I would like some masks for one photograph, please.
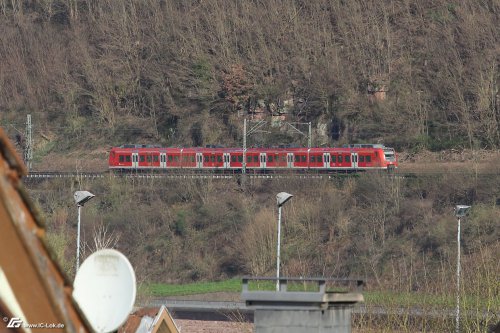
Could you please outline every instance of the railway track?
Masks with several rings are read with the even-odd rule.
[[[88,179],[97,179],[109,177],[116,178],[133,178],[156,179],[166,178],[175,179],[230,179],[243,177],[241,174],[205,173],[182,173],[178,172],[172,173],[121,173],[99,172],[62,172],[40,171],[29,172],[25,177],[27,180],[40,179],[76,178],[79,179],[83,178]],[[328,179],[337,178],[348,174],[306,174],[308,173],[296,174],[290,173],[288,174],[247,174],[247,177],[251,179],[288,179],[292,178],[299,179]]]
[[[65,172],[43,171],[33,171],[28,173],[24,178],[31,179],[39,179],[62,178],[104,178],[108,173],[96,172]]]
[[[64,178],[87,179],[100,179],[108,177],[113,178],[148,179],[160,179],[164,178],[171,179],[239,179],[243,175],[239,173],[225,174],[227,173],[203,173],[183,172],[179,171],[159,173],[160,172],[142,172],[116,173],[107,171],[103,172],[69,172],[47,171],[31,171],[24,177],[27,181],[40,179],[46,180]],[[360,173],[333,173],[329,174],[309,173],[293,173],[278,173],[260,174],[246,173],[247,179],[337,179],[343,177],[354,177],[360,175]],[[487,172],[475,173],[459,171],[452,172],[448,170],[439,172],[413,172],[397,171],[389,176],[402,179],[408,179],[422,177],[437,177],[447,175],[467,176],[467,175],[484,178],[499,177],[500,174],[496,172]]]

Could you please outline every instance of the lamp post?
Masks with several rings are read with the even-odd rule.
[[[83,207],[85,203],[94,197],[95,195],[87,191],[76,191],[74,194],[74,198],[76,205],[77,203],[78,211],[78,215],[77,236],[77,243],[76,258],[76,262],[75,275],[79,268],[80,243],[80,235],[81,213],[81,207]]]
[[[461,218],[466,216],[471,206],[461,205],[457,205],[455,208],[455,215],[457,218],[457,266],[456,277],[457,281],[456,310],[456,333],[459,333],[460,329],[460,325],[459,321],[460,317],[460,277],[461,265],[460,260],[461,248],[460,241],[461,239],[460,234],[461,222]]]
[[[276,291],[280,291],[279,277],[280,279],[280,256],[281,228],[281,210],[283,205],[294,196],[290,194],[285,192],[281,192],[277,195],[278,217],[278,224],[277,245],[277,265],[276,278],[277,276],[276,283]]]

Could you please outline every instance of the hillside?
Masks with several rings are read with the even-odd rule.
[[[463,1],[455,3],[442,0],[412,2],[316,1],[166,1],[134,0],[124,3],[113,1],[19,1],[0,3],[0,57],[0,94],[1,124],[22,146],[26,114],[32,114],[34,127],[35,158],[45,158],[48,153],[77,154],[132,142],[195,146],[218,143],[229,146],[241,143],[243,117],[281,121],[313,123],[313,145],[361,142],[383,142],[400,150],[491,149],[500,147],[500,100],[498,91],[500,48],[500,4],[496,1]],[[283,130],[275,130],[265,137],[252,137],[254,141],[274,143],[293,142],[304,143],[304,138]]]
[[[25,125],[28,113],[33,117],[34,170],[95,171],[105,170],[108,148],[126,143],[153,143],[168,146],[203,146],[210,143],[241,147],[243,119],[268,121],[266,129],[249,137],[248,145],[292,143],[305,145],[306,138],[286,124],[292,123],[303,132],[311,122],[313,146],[365,142],[386,144],[400,152],[402,175],[418,172],[418,177],[391,177],[375,173],[311,181],[302,179],[254,180],[244,189],[235,180],[197,179],[129,179],[124,178],[27,180],[25,185],[47,221],[48,241],[66,272],[72,275],[75,252],[76,209],[72,199],[74,190],[85,189],[97,195],[83,210],[83,259],[104,241],[128,255],[135,269],[140,283],[206,281],[246,275],[273,275],[275,271],[276,216],[275,195],[283,190],[295,195],[284,211],[282,260],[284,276],[350,276],[367,278],[371,289],[450,295],[455,293],[456,220],[452,210],[457,203],[474,206],[463,227],[463,296],[476,295],[485,302],[471,308],[500,313],[490,300],[499,293],[500,213],[499,153],[500,145],[500,1],[492,0],[445,1],[281,0],[256,1],[206,0],[97,0],[0,0],[0,123],[21,151],[26,142]]]
[[[452,277],[455,271],[456,239],[456,223],[452,208],[459,203],[473,204],[473,211],[464,223],[462,232],[464,277],[468,281],[465,292],[490,297],[499,291],[496,277],[500,274],[498,262],[500,231],[498,222],[500,178],[494,174],[481,176],[445,174],[403,179],[368,173],[355,178],[340,177],[333,180],[284,179],[251,181],[244,192],[235,180],[209,179],[141,179],[107,178],[96,180],[83,179],[78,183],[71,179],[28,182],[31,194],[41,207],[48,224],[49,240],[66,270],[71,274],[74,261],[76,213],[71,194],[80,187],[92,191],[97,197],[84,208],[82,236],[85,242],[83,259],[103,240],[123,251],[130,259],[141,282],[168,282],[210,280],[246,275],[271,276],[275,273],[276,229],[277,213],[275,203],[275,194],[284,190],[295,195],[284,209],[282,259],[284,276],[359,276],[369,279],[369,289],[386,288],[392,290],[448,293],[453,291]]]

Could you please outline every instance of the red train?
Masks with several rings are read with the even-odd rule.
[[[152,145],[124,145],[112,148],[109,157],[109,168],[121,170],[194,170],[203,170],[240,173],[244,166],[248,172],[274,172],[284,170],[314,170],[322,172],[334,172],[341,171],[350,172],[372,170],[383,170],[392,171],[398,167],[397,155],[394,149],[378,144],[354,144],[336,148],[248,148],[245,154],[242,148],[223,148],[217,147],[195,148],[164,148]],[[246,154],[246,165],[242,162]]]

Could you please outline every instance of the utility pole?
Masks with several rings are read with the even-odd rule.
[[[461,266],[460,257],[461,247],[460,243],[461,237],[460,235],[461,231],[461,218],[465,217],[468,213],[471,207],[466,205],[456,205],[455,210],[455,215],[457,219],[457,268],[456,277],[457,281],[456,302],[457,302],[456,307],[456,323],[455,332],[458,333],[460,332],[460,278]]]
[[[259,131],[262,127],[268,123],[268,122],[264,120],[260,120],[255,123],[248,131],[247,128],[247,124],[248,122],[246,118],[244,119],[243,134],[243,150],[242,173],[242,183],[244,187],[246,180],[247,153],[247,136],[248,136]],[[311,122],[305,123],[294,123],[284,122],[284,124],[288,126],[303,136],[307,136],[308,140],[308,148],[311,148],[312,142],[312,127]],[[307,135],[296,127],[295,125],[308,125],[308,133]]]
[[[243,151],[242,172],[242,182],[244,186],[246,181],[246,177],[247,149],[247,136],[252,134],[256,132],[263,126],[267,123],[266,121],[262,120],[258,121],[254,126],[249,129],[251,130],[247,130],[247,120],[245,117],[244,121],[243,138]]]
[[[308,146],[309,150],[311,148],[312,140],[311,135],[312,131],[312,127],[311,122],[309,122],[308,131]]]
[[[246,161],[247,143],[247,120],[245,117],[244,121],[244,125],[243,142],[243,159],[242,168],[243,182],[245,182],[246,172]]]
[[[25,135],[24,157],[24,162],[28,171],[28,172],[31,170],[33,154],[32,146],[33,148],[32,135],[32,127],[31,116],[29,113],[27,116]]]

